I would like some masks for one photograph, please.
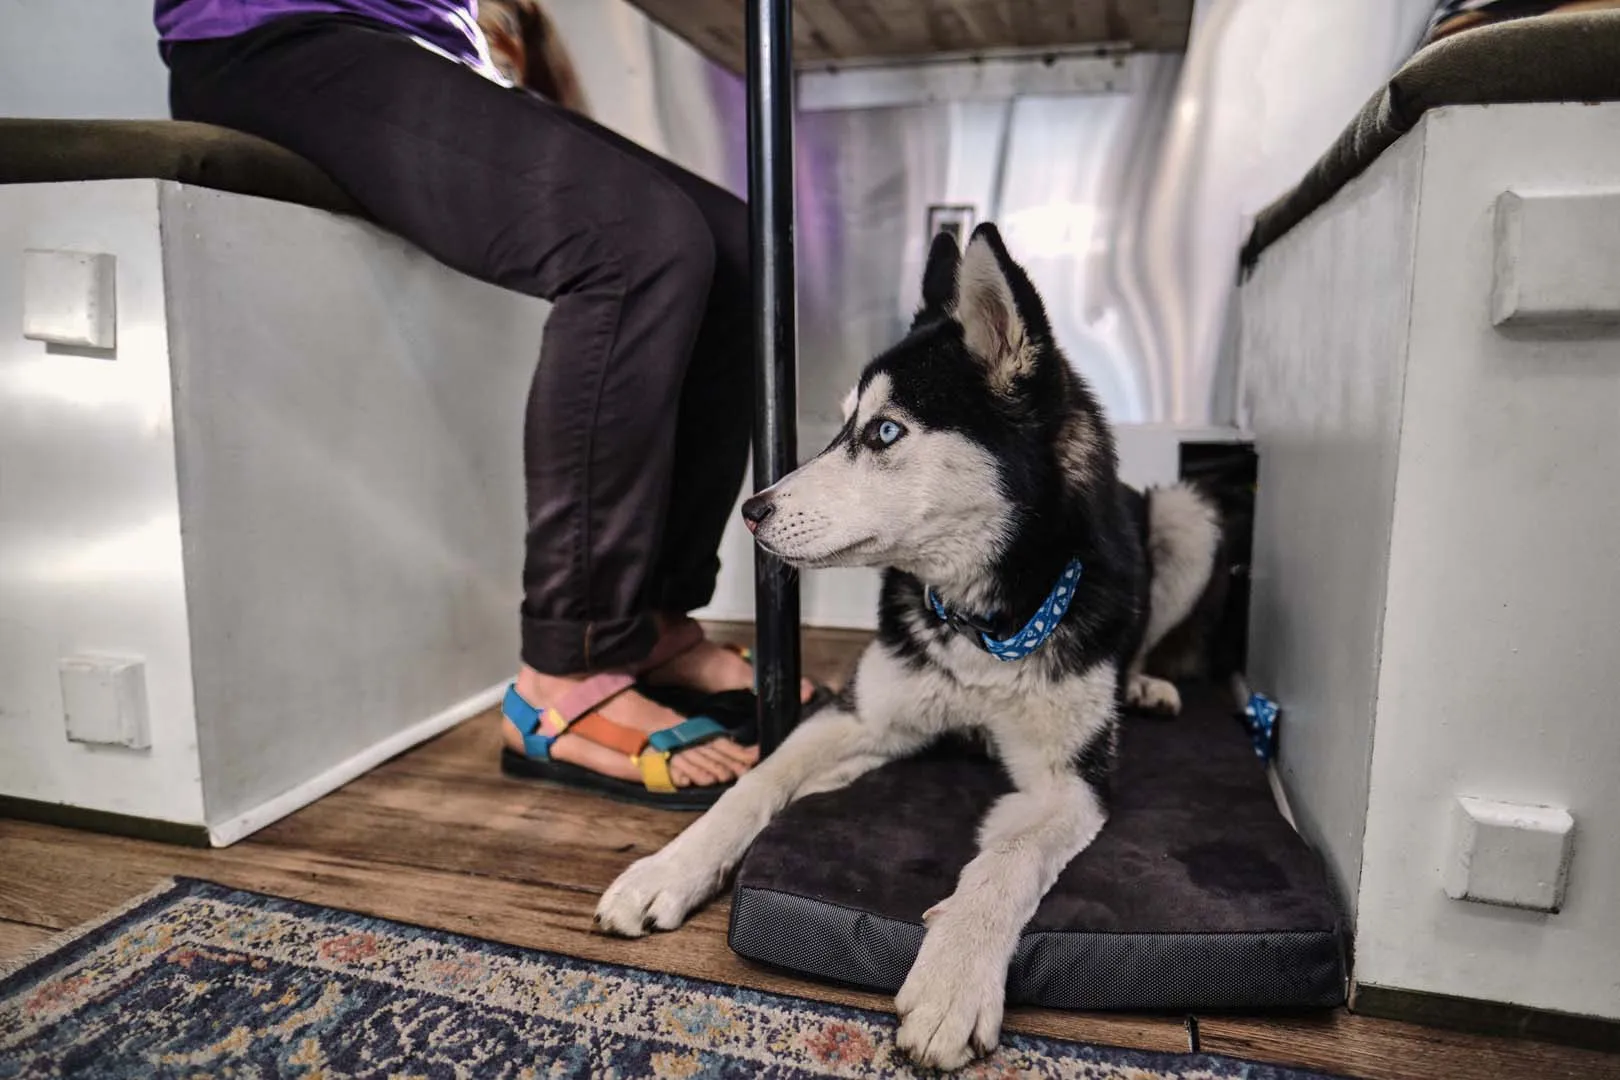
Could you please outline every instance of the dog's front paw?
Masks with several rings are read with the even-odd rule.
[[[1182,705],[1179,692],[1174,683],[1147,675],[1137,674],[1129,677],[1126,690],[1126,703],[1131,708],[1171,716],[1179,715]]]
[[[993,1051],[998,1043],[1004,1005],[1006,963],[988,962],[972,943],[954,944],[948,935],[932,932],[926,937],[918,957],[895,1001],[901,1021],[896,1043],[920,1066],[951,1070],[961,1068],[975,1056]]]
[[[596,927],[604,932],[629,937],[639,937],[652,930],[672,930],[678,928],[687,916],[715,892],[723,875],[682,860],[677,852],[666,849],[634,863],[618,877],[603,895],[597,906],[594,920]]]

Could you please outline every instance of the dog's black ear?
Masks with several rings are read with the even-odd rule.
[[[961,258],[954,234],[942,231],[935,236],[930,247],[922,284],[922,304],[918,316],[939,316],[947,313],[956,296],[957,276]]]
[[[1016,381],[1031,374],[1039,353],[1038,338],[1049,337],[1044,311],[1036,292],[1021,268],[1010,258],[995,226],[987,223],[976,228],[961,261],[957,279],[954,308],[969,349],[989,366],[992,385],[1002,390],[1010,389]]]

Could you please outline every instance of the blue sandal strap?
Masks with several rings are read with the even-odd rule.
[[[677,790],[670,772],[670,760],[676,752],[703,743],[728,733],[723,727],[711,718],[699,716],[691,718],[648,735],[646,747],[632,759],[642,773],[643,784],[650,792],[671,793]]]
[[[509,684],[503,700],[502,711],[505,718],[511,720],[521,733],[526,735],[538,730],[544,711],[532,705],[519,694],[514,684]]]
[[[653,733],[648,738],[648,746],[667,755],[729,734],[723,726],[711,718],[702,715],[684,720],[680,723]]]
[[[515,725],[523,739],[524,752],[527,757],[540,761],[550,761],[549,749],[557,736],[540,733],[541,724],[547,710],[539,709],[527,701],[517,692],[515,684],[510,684],[506,692],[502,707],[503,715]]]

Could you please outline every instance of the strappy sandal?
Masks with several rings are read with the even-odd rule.
[[[683,810],[707,809],[734,783],[676,788],[668,763],[676,753],[731,734],[724,725],[705,715],[696,715],[669,727],[650,733],[622,725],[594,710],[635,685],[631,675],[601,674],[587,678],[570,690],[556,706],[540,710],[520,696],[514,685],[508,687],[502,712],[523,737],[523,752],[504,748],[501,768],[509,775],[554,782],[641,804]],[[623,780],[552,758],[550,751],[555,739],[567,732],[625,754],[641,773],[641,783]]]
[[[751,745],[757,741],[757,672],[755,689],[737,689],[714,692],[706,692],[680,686],[638,682],[637,689],[642,695],[682,715],[706,715],[721,721],[740,745]],[[822,683],[812,680],[812,696],[801,704],[801,717],[807,717],[835,700],[836,694]],[[722,647],[734,652],[753,667],[753,653],[750,648],[722,642]],[[680,654],[670,653],[668,659]]]

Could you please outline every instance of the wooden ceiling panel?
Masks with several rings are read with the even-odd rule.
[[[1116,43],[1141,50],[1179,51],[1185,48],[1194,0],[1071,0],[1066,4],[1043,0],[796,0],[794,16],[795,62],[801,69],[836,62],[908,59],[943,53],[970,53],[1009,49],[1055,49]],[[633,4],[727,69],[742,72],[745,44],[743,0],[629,0]]]

